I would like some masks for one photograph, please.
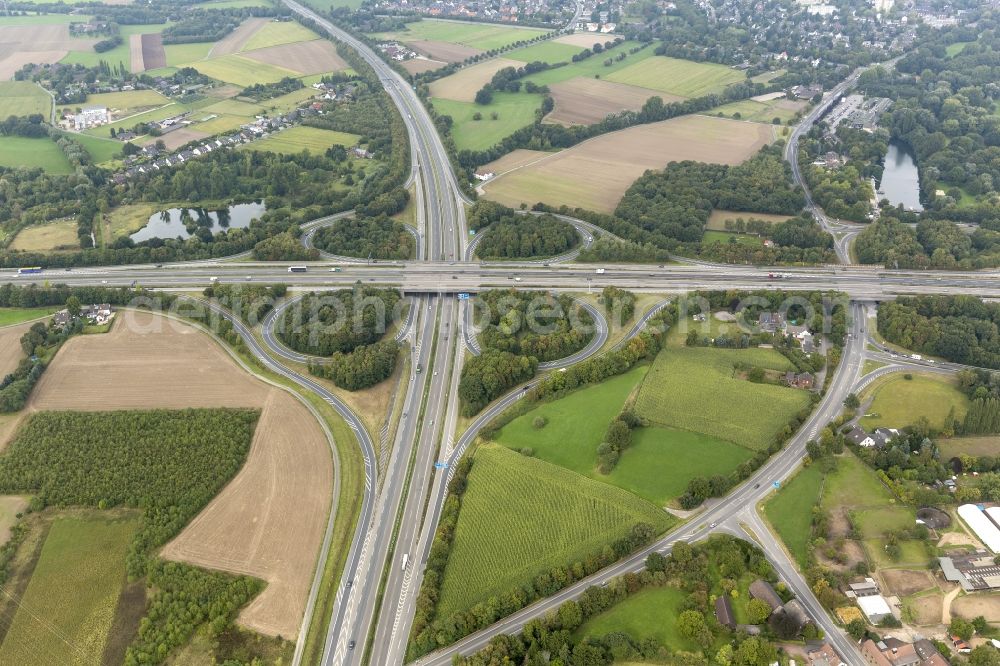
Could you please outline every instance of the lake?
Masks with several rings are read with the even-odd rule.
[[[907,145],[896,141],[891,141],[884,162],[884,169],[878,195],[878,200],[887,199],[894,206],[901,204],[908,210],[919,211],[923,210],[919,197],[919,187],[918,170],[913,154]]]
[[[221,210],[209,210],[201,208],[173,208],[151,215],[146,225],[129,237],[136,243],[156,238],[167,239],[179,238],[187,239],[201,227],[209,229],[213,234],[227,229],[248,227],[253,220],[258,218],[265,212],[266,208],[263,202],[237,204]]]

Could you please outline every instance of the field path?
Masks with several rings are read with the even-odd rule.
[[[945,625],[949,625],[952,619],[951,612],[951,604],[961,591],[961,586],[957,586],[945,595],[942,604],[942,613],[941,622]]]
[[[238,53],[254,34],[271,20],[267,18],[250,18],[241,24],[238,28],[214,45],[205,59],[226,55]]]

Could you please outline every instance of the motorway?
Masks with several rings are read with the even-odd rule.
[[[858,301],[888,300],[899,294],[959,293],[1000,298],[1000,273],[894,271],[848,266],[801,268],[667,264],[661,267],[614,265],[597,274],[594,266],[551,261],[494,264],[473,262],[466,243],[465,198],[431,119],[409,84],[365,44],[293,0],[283,0],[293,11],[314,21],[321,29],[355,49],[374,69],[406,125],[410,141],[417,206],[418,260],[365,265],[340,258],[305,263],[306,272],[289,272],[287,264],[211,261],[181,264],[104,267],[45,272],[40,279],[72,285],[140,286],[155,289],[197,289],[213,283],[282,283],[309,290],[346,288],[360,281],[400,287],[411,299],[410,315],[399,336],[410,342],[411,364],[395,437],[387,459],[377,460],[374,443],[357,416],[323,386],[281,363],[311,360],[284,347],[273,334],[276,311],[262,324],[261,342],[238,319],[232,322],[252,352],[269,368],[326,399],[348,423],[363,454],[366,479],[360,512],[330,618],[315,618],[326,625],[323,665],[403,664],[417,594],[444,500],[449,473],[485,424],[525,395],[529,384],[513,390],[483,411],[455,442],[458,411],[457,384],[470,339],[471,306],[453,295],[506,286],[576,292],[607,285],[647,292],[734,289],[837,290]],[[755,511],[755,506],[796,470],[809,440],[840,411],[843,398],[857,386],[866,353],[862,304],[854,302],[852,330],[831,386],[809,419],[784,448],[732,493],[706,506],[697,517],[640,552],[445,649],[419,660],[419,664],[449,665],[453,656],[477,650],[499,633],[517,631],[525,622],[580,594],[588,586],[640,568],[649,551],[667,552],[677,540],[696,541],[718,531],[744,535],[749,532],[849,665],[862,663],[855,647],[823,611],[788,556]],[[596,340],[578,354],[546,366],[543,371],[578,362],[596,352],[607,339],[607,327],[598,312]],[[828,231],[844,231],[843,224],[827,219],[806,191],[809,207]],[[824,108],[820,104],[791,136],[789,151]],[[38,279],[0,270],[0,282],[23,283]],[[347,214],[316,221],[308,225],[307,242],[314,230]],[[857,73],[833,91],[832,100],[856,81]],[[839,239],[837,254],[846,263],[847,243]],[[302,662],[303,629],[293,663]],[[628,333],[637,334],[651,315],[650,311]],[[594,234],[594,228],[579,224],[580,233]],[[778,272],[787,276],[776,281],[767,275]]]

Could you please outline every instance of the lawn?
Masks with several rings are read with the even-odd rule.
[[[767,349],[743,349],[685,348],[667,348],[657,356],[640,390],[636,404],[637,411],[654,424],[702,433],[755,450],[766,449],[795,414],[810,404],[810,395],[807,391],[769,384],[755,384],[735,376],[734,366],[739,363],[780,371],[792,370],[790,362],[776,351]]]
[[[396,32],[385,36],[405,41],[437,41],[458,44],[482,50],[488,50],[502,48],[521,40],[526,40],[548,32],[542,29],[509,27],[483,23],[427,19],[408,24],[405,31]]]
[[[1000,449],[1000,436],[978,436],[974,437],[964,437],[948,439],[938,439],[938,444],[943,461],[960,455],[985,456],[995,456]]]
[[[868,467],[855,456],[851,454],[838,457],[836,471],[827,476],[822,501],[823,508],[830,509],[840,506],[875,507],[888,505],[892,497],[888,490]]]
[[[272,134],[266,138],[241,147],[250,150],[268,151],[281,154],[296,154],[306,149],[315,154],[322,153],[334,145],[341,145],[347,147],[354,147],[361,138],[357,135],[304,126],[295,126]]]
[[[50,138],[29,138],[14,136],[0,136],[0,166],[10,167],[41,168],[51,174],[68,174],[74,172],[67,157]]]
[[[608,425],[621,409],[630,393],[641,383],[648,369],[641,366],[596,385],[576,391],[561,399],[541,405],[505,425],[498,435],[497,442],[511,448],[532,448],[536,457],[593,479],[625,489],[659,505],[664,505],[684,492],[691,477],[728,473],[751,455],[747,449],[698,433],[658,427],[640,428],[611,474],[603,475],[595,469],[596,450]],[[535,429],[532,424],[536,417],[544,417],[548,423],[541,429]]]
[[[113,139],[97,137],[81,133],[74,133],[69,134],[70,138],[81,144],[90,156],[95,164],[100,164],[111,160],[120,156],[124,143]]]
[[[51,315],[60,308],[54,307],[22,308],[9,307],[0,308],[0,327],[13,325]]]
[[[735,243],[754,246],[760,246],[764,243],[761,237],[754,235],[733,233],[724,231],[706,230],[703,235],[702,241],[704,245],[717,242],[722,243]]]
[[[32,82],[18,81],[0,81],[0,119],[5,119],[12,115],[17,116],[26,116],[34,114],[39,114],[49,121],[52,105],[52,97],[38,85]]]
[[[204,113],[213,113],[228,114],[250,118],[262,113],[264,110],[262,106],[255,104],[232,99],[224,99],[203,108]]]
[[[747,99],[717,107],[705,112],[708,115],[716,115],[720,114],[726,117],[757,122],[773,123],[774,118],[778,118],[783,123],[787,123],[793,119],[797,112],[793,107],[797,105],[782,98],[764,102]]]
[[[728,85],[745,80],[745,76],[738,71],[722,65],[711,63],[701,63],[662,56],[653,56],[632,64],[605,77],[612,81],[643,87],[685,97],[698,97],[713,93],[719,93]]]
[[[42,252],[62,248],[79,249],[79,239],[77,233],[77,223],[75,219],[70,219],[46,223],[42,225],[32,225],[24,228],[16,235],[10,245],[10,249],[17,250]]]
[[[946,56],[950,58],[954,57],[963,51],[970,44],[976,43],[973,41],[966,41],[964,42],[956,42],[948,45],[945,49]]]
[[[175,44],[164,45],[164,49],[167,66],[176,67],[202,60],[206,58],[214,45],[214,42],[193,42],[195,43]]]
[[[868,539],[876,539],[882,536],[888,531],[895,531],[907,529],[915,524],[916,514],[909,507],[888,505],[880,507],[860,510],[855,512],[854,518],[863,538]]]
[[[443,578],[437,613],[442,618],[519,587],[540,573],[571,564],[601,550],[606,545],[628,533],[637,522],[653,524],[657,532],[666,531],[674,522],[670,516],[655,506],[625,491],[592,481],[573,472],[537,459],[526,457],[500,446],[483,444],[476,452],[464,495],[451,551]]]
[[[517,93],[497,93],[490,104],[486,105],[442,99],[433,99],[433,105],[438,112],[452,117],[454,122],[451,133],[459,150],[482,150],[494,145],[517,130],[534,122],[535,111],[541,107],[542,96],[537,94]],[[473,120],[473,115],[478,112],[482,115],[482,119],[478,121]],[[491,116],[495,111],[498,115],[498,120],[493,120]]]
[[[771,497],[764,506],[764,514],[803,571],[808,567],[808,547],[811,536],[811,513],[810,508],[818,504],[823,482],[823,475],[818,465],[810,465],[797,473],[779,492]]]
[[[969,400],[957,387],[953,380],[930,375],[913,374],[909,381],[900,373],[896,373],[875,383],[865,393],[875,397],[867,411],[870,416],[863,417],[860,424],[868,430],[883,426],[897,428],[902,428],[915,424],[919,417],[924,416],[929,420],[931,427],[942,428],[950,412],[954,409],[954,418],[963,419],[970,405]]]
[[[98,53],[92,49],[84,51],[70,51],[60,62],[64,64],[79,64],[89,67],[97,66],[102,60],[108,63],[112,68],[122,62],[128,71],[131,65],[130,36],[136,34],[161,33],[169,23],[161,24],[119,25],[119,33],[123,39],[122,44],[102,53]]]
[[[144,89],[131,91],[88,95],[86,101],[82,103],[64,105],[57,107],[57,115],[68,111],[72,113],[76,109],[93,106],[106,107],[119,112],[119,115],[129,115],[139,110],[162,106],[171,102],[168,98],[153,90]]]
[[[99,664],[112,627],[119,595],[125,580],[125,560],[129,545],[139,520],[104,513],[88,512],[54,519],[29,582],[0,649],[0,663],[19,664],[23,666],[79,663]]]
[[[681,635],[676,622],[677,618],[684,609],[686,596],[683,591],[670,587],[654,587],[640,591],[606,611],[591,618],[578,629],[575,635],[580,638],[589,637],[596,639],[613,632],[622,632],[629,635],[637,642],[647,638],[654,638],[659,643],[671,649],[699,653],[701,648]]]
[[[130,235],[147,225],[151,216],[158,211],[171,207],[166,204],[132,204],[120,206],[110,211],[103,217],[100,227],[99,242],[105,246],[122,236]]]
[[[254,33],[246,43],[241,50],[248,51],[280,45],[313,40],[319,37],[316,33],[295,21],[270,21]]]
[[[259,103],[265,110],[282,113],[288,112],[298,107],[305,101],[316,95],[316,91],[310,87],[306,87]]]
[[[297,77],[298,73],[291,70],[263,63],[236,55],[229,55],[197,62],[186,63],[206,76],[225,82],[245,87],[257,83],[274,83],[285,77]]]

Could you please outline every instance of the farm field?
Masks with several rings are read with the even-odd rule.
[[[551,63],[564,62],[570,63],[573,56],[581,52],[583,48],[588,48],[595,42],[603,43],[606,39],[596,38],[586,47],[580,47],[560,42],[559,39],[550,39],[518,49],[510,54],[510,58],[526,63],[538,61]],[[609,37],[606,41],[611,41]]]
[[[480,174],[493,173],[499,175],[521,168],[553,154],[549,152],[523,149],[517,149],[489,163],[482,166],[475,171]]]
[[[401,65],[408,73],[415,75],[438,69],[446,65],[446,62],[438,60],[426,58],[412,58],[402,62]]]
[[[83,146],[95,164],[100,164],[111,160],[121,155],[122,147],[122,142],[108,138],[102,138],[81,133],[73,133],[72,138]]]
[[[417,53],[431,59],[445,63],[459,63],[470,57],[484,53],[479,49],[447,42],[424,40],[413,40],[405,43]]]
[[[611,420],[619,413],[627,398],[641,383],[648,367],[640,366],[624,374],[609,379],[595,386],[584,388],[556,401],[543,404],[505,425],[498,435],[497,442],[513,449],[531,447],[534,456],[596,480],[630,491],[656,504],[663,505],[683,493],[691,477],[728,473],[752,455],[747,449],[698,433],[656,427],[639,428],[612,473],[604,476],[596,468],[596,451]],[[533,428],[535,417],[544,417],[548,423],[541,429]]]
[[[722,231],[706,230],[703,235],[702,242],[706,244],[718,242],[723,243],[733,242],[746,245],[757,246],[763,245],[763,239],[755,235],[740,234]]]
[[[808,568],[808,548],[811,537],[811,512],[803,508],[818,505],[822,491],[823,475],[818,465],[811,465],[800,470],[778,493],[773,495],[764,506],[764,514],[802,570]]]
[[[725,221],[730,220],[735,221],[739,219],[746,221],[753,219],[765,221],[772,223],[778,223],[786,221],[790,216],[761,213],[755,213],[739,212],[714,209],[710,215],[706,225],[706,230],[725,231]]]
[[[948,439],[941,439],[937,442],[943,460],[962,455],[983,456],[994,456],[1000,448],[1000,436],[976,436],[974,437],[959,437]]]
[[[612,81],[643,87],[683,97],[698,97],[723,91],[727,85],[745,80],[745,76],[740,72],[725,66],[712,63],[701,63],[662,56],[653,56],[631,64],[604,77]]]
[[[132,69],[130,40],[132,35],[161,33],[168,24],[164,24],[124,25],[119,26],[119,32],[123,39],[123,43],[106,52],[100,53],[95,52],[92,47],[80,48],[71,48],[70,52],[60,62],[67,64],[81,64],[88,67],[98,65],[102,59],[113,66],[122,63],[128,71]],[[78,38],[72,38],[75,43]],[[92,43],[98,40],[88,40]]]
[[[211,0],[209,1],[194,5],[194,7],[208,9],[227,9],[232,8],[237,9],[255,7],[268,7],[269,5],[266,0]]]
[[[263,28],[270,20],[262,17],[252,17],[244,21],[232,32],[213,44],[209,53],[210,57],[217,57],[240,52],[257,31]]]
[[[513,132],[534,122],[535,112],[541,106],[542,96],[511,93],[495,93],[493,100],[489,105],[479,105],[472,102],[462,102],[443,99],[434,100],[433,105],[438,112],[452,117],[454,122],[451,133],[458,150],[479,150],[489,148]],[[475,113],[480,113],[482,118],[477,121],[473,119]],[[498,113],[498,120],[492,120],[491,113]]]
[[[30,311],[18,309],[11,309],[4,313],[6,322],[0,330],[0,377],[5,376],[16,368],[24,354],[20,344],[20,339],[31,325],[24,322],[35,317],[27,315]]]
[[[30,138],[15,136],[0,136],[0,166],[15,168],[19,167],[32,168],[40,168],[49,173],[56,174],[71,174],[73,170],[68,158],[50,138]]]
[[[0,647],[0,663],[44,666],[55,663],[100,663],[111,630],[119,595],[125,580],[125,560],[129,544],[139,522],[133,513],[75,512],[68,516],[55,518],[47,535],[38,560],[18,609]]]
[[[205,75],[218,80],[244,87],[257,83],[274,83],[285,77],[296,77],[298,73],[289,69],[272,65],[268,65],[245,56],[245,55],[227,55],[187,64]]]
[[[315,40],[319,38],[316,33],[295,21],[271,21],[266,22],[252,34],[242,46],[241,51],[249,51],[286,44]]]
[[[604,119],[607,115],[627,110],[638,111],[651,96],[659,96],[665,102],[677,101],[682,98],[652,91],[648,89],[604,80],[584,77],[578,77],[564,82],[553,83],[550,87],[555,106],[553,111],[546,116],[546,121],[570,125],[579,124],[592,124]]]
[[[626,41],[613,48],[607,49],[601,54],[565,66],[538,72],[524,78],[525,81],[531,81],[539,85],[550,85],[579,77],[607,79],[613,74],[653,57],[653,49],[646,47],[630,55],[629,50],[640,45],[637,41]],[[504,56],[512,60],[529,61],[531,50],[538,46],[532,46],[509,52]],[[603,42],[611,41],[609,36],[595,38],[591,43],[595,41]],[[646,86],[638,86],[648,88],[651,96],[657,94],[657,90]],[[612,65],[606,67],[604,63],[610,57],[613,61]],[[623,60],[615,60],[622,53],[626,54]],[[557,63],[559,60],[548,61]],[[578,48],[576,53],[583,49]]]
[[[246,149],[266,151],[282,154],[294,154],[306,149],[316,153],[321,153],[335,145],[342,145],[349,148],[357,144],[360,137],[352,134],[304,126],[295,126],[275,133],[261,140],[248,145]]]
[[[18,81],[0,81],[0,118],[5,119],[12,115],[21,116],[26,116],[34,114],[40,114],[48,121],[52,106],[52,99],[48,93],[38,85],[32,82]]]
[[[880,426],[902,428],[915,424],[920,415],[926,417],[933,428],[941,428],[950,412],[954,410],[953,418],[962,420],[970,405],[969,400],[957,387],[954,381],[932,375],[912,374],[912,379],[908,380],[900,373],[894,373],[887,378],[874,382],[862,395],[862,404],[868,396],[875,396],[865,416],[861,420],[861,425],[870,430]]]
[[[452,548],[444,574],[437,612],[442,618],[520,586],[539,573],[557,566],[566,566],[626,534],[636,522],[648,522],[659,532],[665,531],[674,522],[670,516],[653,505],[624,491],[601,484],[546,462],[524,456],[497,445],[483,445],[478,448],[463,499]]]
[[[311,413],[297,399],[246,374],[220,346],[190,325],[146,312],[121,311],[114,326],[106,335],[73,337],[65,344],[33,391],[29,410],[91,410],[205,407],[250,407],[263,409],[246,463],[234,479],[163,551],[164,556],[205,567],[252,575],[268,582],[266,589],[239,614],[239,623],[260,633],[293,639],[297,635],[330,505],[332,489],[332,466],[326,437]]]
[[[41,307],[22,308],[18,307],[6,307],[0,308],[0,328],[14,325],[48,316],[61,308],[49,306]],[[0,363],[0,376],[4,375],[10,370],[3,370],[3,365]]]
[[[69,55],[86,55],[82,52],[93,52],[92,47],[99,40],[93,39],[70,37],[67,23],[71,21],[87,20],[84,16],[63,14],[48,16],[44,15],[16,17],[3,17],[0,21],[0,80],[8,80],[25,64],[34,62],[39,63],[51,63],[58,62]]]
[[[97,106],[106,107],[110,110],[118,112],[118,115],[130,115],[141,110],[158,107],[168,104],[170,100],[155,90],[136,90],[132,91],[88,95],[85,103],[57,106],[57,114],[61,115],[67,112],[72,113],[76,109],[86,106]]]
[[[164,50],[167,67],[176,67],[205,59],[209,54],[215,44],[211,42],[194,42],[196,43],[178,44],[172,44],[164,45]]]
[[[495,73],[506,67],[519,67],[523,63],[505,58],[496,58],[464,68],[459,71],[444,78],[432,82],[429,87],[430,95],[435,101],[441,99],[473,103],[477,91],[490,81]]]
[[[635,410],[654,424],[702,433],[740,445],[755,451],[766,449],[773,443],[778,432],[801,410],[811,404],[808,391],[767,384],[757,384],[735,377],[734,366],[739,363],[780,371],[792,369],[790,362],[776,351],[765,349],[724,349],[684,347],[664,349],[655,359],[639,392]]]
[[[564,204],[572,208],[579,207],[599,212],[611,213],[629,186],[648,169],[663,169],[668,162],[688,159],[726,164],[739,164],[773,140],[772,126],[699,116],[684,116],[665,121],[638,126],[596,137],[489,182],[484,187],[486,197],[516,208],[523,202],[530,206],[541,201],[557,207]]]
[[[348,64],[340,57],[333,42],[321,39],[310,39],[312,40],[277,45],[245,52],[243,56],[262,63],[292,70],[301,75],[323,74],[348,69]]]
[[[51,222],[41,225],[32,225],[24,228],[15,236],[9,247],[14,250],[35,251],[49,251],[64,248],[79,249],[79,238],[77,234],[77,224],[75,219]]]
[[[492,24],[446,20],[426,19],[407,24],[406,30],[375,35],[376,39],[394,39],[407,43],[414,41],[429,41],[446,42],[465,46],[484,51],[508,46],[521,40],[526,40],[548,32],[542,29],[503,26]]]
[[[706,111],[707,116],[720,114],[726,117],[748,121],[772,123],[775,118],[786,124],[793,120],[797,113],[807,106],[807,102],[780,98],[774,100],[760,101],[749,99],[731,103]]]
[[[681,590],[670,587],[653,587],[636,593],[608,610],[591,618],[575,631],[575,636],[600,638],[612,632],[623,632],[638,641],[648,638],[654,638],[661,644],[675,650],[682,650],[698,653],[701,647],[681,635],[676,619],[685,608],[686,594]]]

